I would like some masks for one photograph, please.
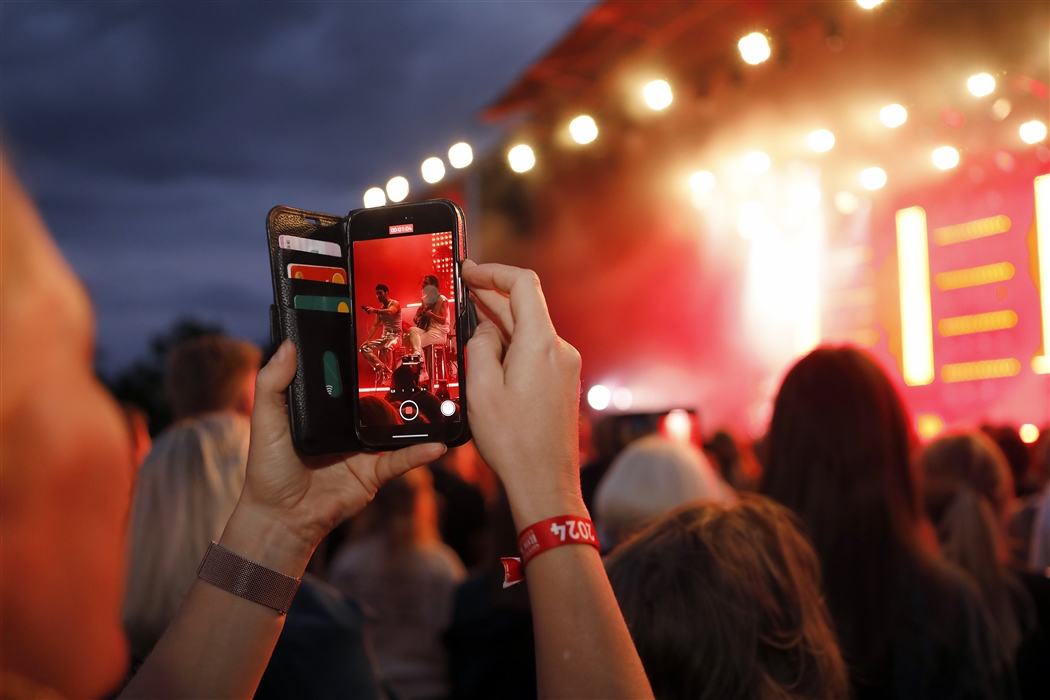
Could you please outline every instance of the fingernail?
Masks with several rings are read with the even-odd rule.
[[[283,362],[287,357],[289,345],[289,341],[286,341],[281,344],[276,352],[273,357],[273,361],[279,363]]]

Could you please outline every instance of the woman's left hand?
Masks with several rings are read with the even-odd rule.
[[[358,453],[312,457],[299,456],[292,443],[285,393],[296,372],[296,349],[292,342],[286,340],[258,376],[245,483],[240,500],[220,541],[223,546],[247,558],[286,574],[298,576],[304,569],[318,543],[337,524],[361,511],[383,484],[409,470],[437,459],[446,449],[444,445],[431,443],[412,445],[394,452],[378,454]]]

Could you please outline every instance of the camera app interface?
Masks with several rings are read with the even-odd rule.
[[[355,241],[353,278],[357,319],[359,422],[363,428],[389,427],[393,437],[437,437],[443,430],[434,424],[458,423],[461,419],[457,352],[453,241],[451,232],[413,234],[410,225],[390,227],[390,238]]]

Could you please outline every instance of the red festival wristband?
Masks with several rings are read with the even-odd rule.
[[[563,545],[580,544],[591,545],[600,550],[600,545],[592,521],[583,517],[563,515],[543,520],[524,529],[520,534],[518,540],[518,548],[522,558],[501,558],[505,571],[504,589],[524,579],[524,568],[531,559],[543,552]]]

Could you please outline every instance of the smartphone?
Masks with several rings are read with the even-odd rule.
[[[459,275],[465,255],[465,215],[455,203],[443,199],[422,202],[356,210],[347,215],[348,264],[357,351],[357,360],[351,397],[357,438],[366,450],[389,450],[420,442],[440,442],[452,446],[469,441],[464,347],[476,325],[473,305]]]

